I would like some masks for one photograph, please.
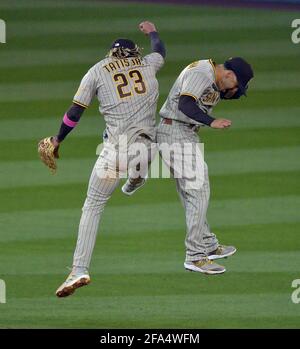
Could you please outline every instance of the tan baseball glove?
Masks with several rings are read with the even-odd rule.
[[[59,145],[55,146],[52,142],[52,137],[48,137],[43,139],[38,143],[38,151],[40,158],[45,165],[49,168],[52,174],[56,174],[55,173],[57,169],[56,159],[60,158],[59,157],[58,151],[59,147]]]

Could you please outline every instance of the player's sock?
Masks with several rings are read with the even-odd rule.
[[[88,269],[87,267],[73,266],[72,272],[75,274],[89,274]]]

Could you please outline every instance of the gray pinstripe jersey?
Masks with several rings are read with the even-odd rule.
[[[94,96],[97,96],[99,103],[99,109],[106,122],[106,129],[109,141],[114,143],[120,134],[127,134],[130,138],[134,139],[136,135],[145,132],[154,139],[155,115],[158,96],[158,82],[156,78],[156,72],[162,67],[164,60],[160,54],[156,53],[152,53],[142,58],[137,58],[117,59],[113,57],[108,57],[102,60],[93,66],[82,79],[79,88],[74,97],[74,102],[85,107],[89,106]]]
[[[200,60],[192,63],[183,70],[175,82],[165,102],[160,111],[160,115],[165,118],[170,118],[192,124],[202,124],[188,117],[178,109],[178,103],[181,95],[189,95],[195,98],[199,107],[205,112],[209,114],[211,113],[213,107],[219,102],[220,94],[215,83],[215,72],[214,61],[210,60]]]

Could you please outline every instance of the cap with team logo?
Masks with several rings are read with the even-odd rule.
[[[244,60],[243,58],[239,57],[233,57],[224,62],[224,66],[226,69],[231,70],[234,72],[237,78],[238,82],[238,84],[241,95],[245,95],[248,87],[248,83],[254,76],[254,74],[251,65]]]

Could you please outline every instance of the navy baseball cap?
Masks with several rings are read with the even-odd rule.
[[[111,46],[111,49],[120,47],[125,48],[132,50],[136,48],[136,44],[132,41],[128,39],[123,39],[121,38],[114,41]]]
[[[248,87],[248,83],[254,76],[254,74],[251,65],[244,60],[243,58],[239,57],[233,57],[224,62],[224,66],[226,69],[231,70],[234,72],[237,78],[238,82],[238,84],[241,95],[245,95]]]

